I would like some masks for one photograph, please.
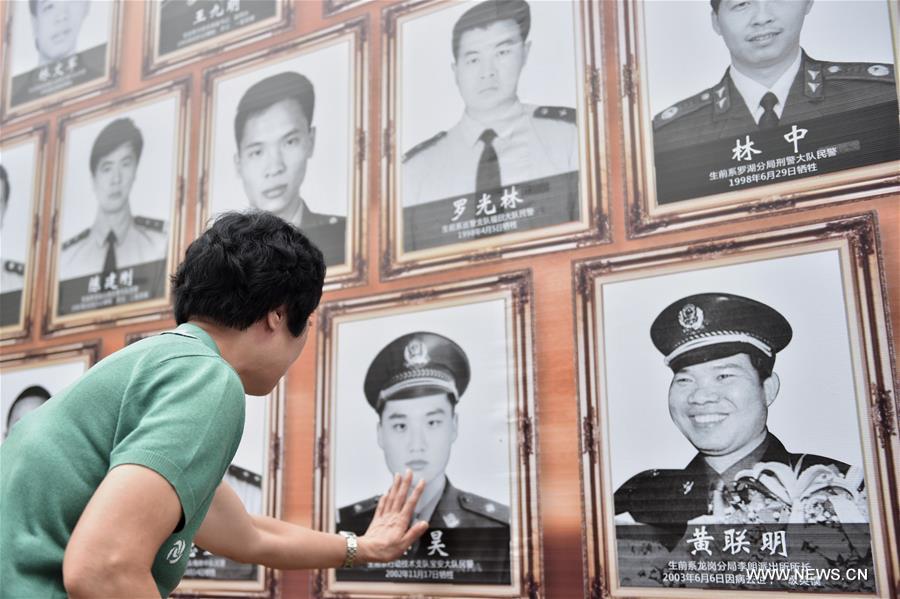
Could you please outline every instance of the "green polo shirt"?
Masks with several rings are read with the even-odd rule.
[[[237,449],[243,431],[245,394],[238,375],[220,355],[213,341],[201,328],[186,323],[172,331],[143,340],[106,357],[71,385],[15,425],[0,449],[0,598],[65,598],[62,569],[65,548],[81,513],[104,477],[113,467],[124,464],[138,464],[154,470],[169,481],[181,501],[184,525],[167,539],[158,551],[151,571],[161,596],[167,596],[178,584],[187,564],[192,540]],[[92,552],[101,555],[105,548],[98,546]]]

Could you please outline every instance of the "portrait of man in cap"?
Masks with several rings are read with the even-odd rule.
[[[363,392],[370,406],[379,416],[375,435],[389,473],[412,471],[415,479],[425,480],[425,489],[415,509],[414,519],[429,521],[429,530],[407,552],[402,559],[424,559],[471,560],[476,565],[470,571],[454,572],[453,582],[510,584],[510,514],[508,505],[456,488],[445,473],[461,425],[456,407],[463,398],[471,377],[469,358],[461,347],[448,337],[428,331],[418,331],[397,337],[381,349],[372,361],[366,373]],[[376,495],[338,508],[337,529],[363,534],[376,511],[380,496]],[[339,571],[337,580],[386,580],[384,573],[368,569]]]
[[[234,165],[242,184],[247,200],[251,207],[271,212],[299,227],[322,251],[328,266],[343,264],[345,259],[346,216],[313,212],[302,196],[301,189],[307,173],[307,164],[316,147],[316,128],[313,123],[316,103],[315,89],[309,78],[299,72],[287,71],[267,77],[251,85],[240,98],[234,118],[234,135],[236,146]]]
[[[768,412],[779,393],[781,382],[775,370],[776,355],[789,345],[794,332],[785,317],[771,306],[747,297],[726,293],[702,293],[681,298],[664,309],[650,326],[650,337],[673,373],[668,394],[668,410],[673,423],[698,452],[683,469],[651,469],[633,476],[616,490],[614,500],[617,524],[641,524],[653,527],[655,539],[670,549],[678,545],[690,523],[724,524],[729,523],[781,524],[825,521],[845,523],[867,522],[864,482],[860,470],[838,460],[809,453],[793,453],[767,427]],[[820,473],[837,482],[818,495],[786,496],[773,481],[773,476],[788,488],[796,489],[788,479],[802,479],[805,472]]]
[[[718,171],[754,163],[802,154],[804,163],[816,162],[816,169],[810,172],[807,165],[791,174],[782,173],[781,178],[839,170],[900,159],[900,131],[896,117],[898,109],[894,59],[879,49],[890,46],[890,19],[884,19],[884,29],[868,32],[877,43],[856,43],[862,53],[885,62],[843,62],[819,55],[823,38],[829,41],[840,32],[803,31],[805,24],[819,9],[827,13],[817,23],[819,27],[837,26],[836,18],[848,26],[842,36],[856,35],[868,13],[880,8],[877,3],[867,4],[861,14],[859,2],[817,3],[813,0],[709,0],[709,25],[722,46],[709,48],[711,57],[720,49],[727,50],[728,65],[715,83],[656,111],[652,121],[653,147],[656,157],[659,204],[717,192],[731,191],[750,183],[730,184]],[[664,21],[669,9],[660,3],[647,3],[648,18],[658,19],[654,31],[681,28],[682,32],[708,26],[696,23]],[[679,81],[660,69],[650,82],[651,102],[654,90],[664,96]],[[650,60],[665,61],[669,49],[661,39],[648,38]],[[692,152],[692,168],[684,169],[684,151]],[[837,148],[832,154],[817,152],[828,147]],[[767,175],[756,185],[774,180]],[[814,161],[805,154],[812,150]],[[812,43],[809,53],[803,45]]]

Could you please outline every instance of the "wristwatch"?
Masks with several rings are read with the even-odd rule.
[[[346,552],[345,559],[341,567],[346,568],[352,568],[358,552],[358,543],[357,536],[355,533],[347,531],[339,531],[339,534],[346,539]]]

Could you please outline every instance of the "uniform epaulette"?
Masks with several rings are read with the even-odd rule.
[[[653,127],[656,129],[713,103],[714,88],[708,88],[702,92],[679,102],[667,108],[655,116],[653,120]]]
[[[380,495],[376,495],[369,498],[340,509],[341,520],[344,520],[344,516],[350,517],[369,512],[374,512],[381,496]]]
[[[825,78],[829,80],[854,80],[877,81],[889,83],[893,83],[895,78],[893,65],[884,63],[863,63],[823,62],[822,65]]]
[[[4,270],[7,272],[20,275],[25,275],[25,264],[23,263],[11,260],[5,260],[3,266]]]
[[[258,474],[240,467],[234,464],[230,464],[228,468],[228,474],[241,481],[256,487],[261,487],[262,477]]]
[[[135,216],[133,220],[135,225],[160,232],[164,232],[166,223],[162,220],[139,216]]]
[[[540,106],[535,109],[533,115],[536,118],[540,118],[558,120],[574,124],[576,121],[576,109],[569,107],[547,106]]]
[[[432,137],[420,143],[412,148],[404,154],[402,161],[405,162],[422,151],[432,146],[448,134],[446,131],[441,131]]]
[[[61,249],[65,250],[77,243],[85,239],[90,235],[91,229],[87,228],[75,236],[63,242]]]
[[[504,505],[480,496],[471,493],[461,492],[459,495],[459,503],[461,508],[465,510],[491,519],[504,524],[509,524],[509,508]]]

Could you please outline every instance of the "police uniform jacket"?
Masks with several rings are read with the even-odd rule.
[[[403,178],[402,201],[404,207],[475,193],[477,167],[486,143],[478,139],[486,129],[493,129],[498,137],[492,141],[498,158],[502,186],[510,185],[578,170],[578,142],[575,110],[571,108],[527,105],[517,102],[505,117],[494,123],[481,123],[464,113],[460,121],[448,131],[441,132],[411,149],[403,158]]]
[[[451,559],[474,559],[480,562],[485,570],[485,577],[493,573],[500,578],[509,576],[510,545],[509,540],[509,507],[503,504],[456,488],[447,480],[442,494],[429,521],[429,530],[404,554],[404,559],[436,557],[428,554],[431,531],[441,530],[446,544],[446,551]],[[359,535],[364,534],[374,515],[380,496],[373,496],[363,501],[339,509],[338,529],[354,532]]]
[[[671,549],[685,533],[688,521],[711,513],[712,493],[723,478],[707,464],[702,454],[698,453],[684,469],[661,470],[657,469],[644,471],[634,476],[618,488],[614,496],[615,514],[629,513],[637,523],[657,526],[659,541]],[[801,462],[804,469],[817,464],[836,466],[840,472],[846,473],[850,465],[833,459],[811,454],[789,453],[778,438],[769,432],[762,444],[749,455],[727,471],[735,473],[761,462],[775,462],[785,464],[793,468]]]
[[[788,124],[815,118],[841,114],[852,110],[889,102],[898,102],[893,65],[876,63],[847,63],[819,61],[802,52],[800,66],[784,104],[779,123]],[[757,122],[732,80],[729,66],[719,83],[662,111],[653,118],[654,148],[657,153],[751,133],[758,128]],[[873,123],[873,127],[884,127],[886,123]]]
[[[0,270],[0,294],[3,294],[23,289],[24,285],[25,264],[14,260],[4,260],[2,263],[2,270]]]
[[[335,215],[314,212],[308,208],[305,202],[301,197],[299,208],[290,221],[302,231],[316,247],[323,251],[326,266],[340,265],[345,262],[346,217]]]
[[[116,231],[115,253],[117,269],[165,260],[168,252],[168,234],[165,221],[137,216],[132,218],[125,231]],[[60,259],[59,281],[98,274],[104,269],[107,252],[107,239],[110,229],[96,224],[62,243]]]

